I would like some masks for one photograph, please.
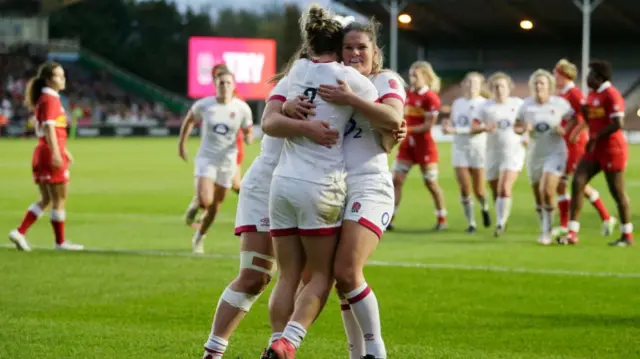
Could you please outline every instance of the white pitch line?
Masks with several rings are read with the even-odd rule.
[[[429,263],[409,262],[395,262],[371,260],[367,265],[377,267],[410,268],[462,270],[467,271],[494,272],[524,274],[552,275],[561,276],[624,278],[640,279],[640,273],[632,272],[628,273],[616,272],[598,272],[552,269],[542,269],[518,267],[514,268],[499,266],[490,266],[455,264]],[[84,252],[122,254],[148,256],[180,257],[201,258],[230,259],[239,260],[239,255],[214,253],[196,254],[190,252],[170,251],[137,250],[129,249],[112,249],[86,248]],[[51,247],[37,246],[32,246],[33,249],[40,250],[55,250]],[[0,248],[12,248],[16,246],[9,244],[0,244]]]

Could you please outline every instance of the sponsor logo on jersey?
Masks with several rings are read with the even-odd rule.
[[[387,226],[389,224],[390,220],[390,216],[388,212],[384,212],[381,217],[381,223],[385,226]]]
[[[361,208],[361,204],[358,202],[354,202],[351,208],[351,212],[353,213],[357,213],[359,212]]]

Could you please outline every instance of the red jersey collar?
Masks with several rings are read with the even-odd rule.
[[[312,58],[312,62],[315,63],[330,63],[335,62],[334,60],[326,61],[320,61],[315,58]]]
[[[59,97],[59,93],[51,88],[49,87],[45,87],[42,89],[42,93],[47,93],[45,94],[51,95],[57,97]]]

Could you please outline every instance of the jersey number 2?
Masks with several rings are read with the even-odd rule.
[[[345,137],[350,135],[351,133],[355,133],[354,134],[353,138],[359,138],[363,137],[361,135],[362,129],[358,127],[357,129],[356,126],[356,122],[353,118],[349,120],[347,124],[347,128],[344,135]]]

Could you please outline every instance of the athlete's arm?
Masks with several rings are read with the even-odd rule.
[[[437,112],[435,113],[426,113],[424,117],[424,122],[421,124],[416,126],[412,126],[408,128],[408,133],[411,134],[418,134],[425,133],[431,131],[433,125],[437,120]]]
[[[244,137],[244,141],[247,145],[251,145],[252,144],[254,139],[253,134],[253,126],[248,126],[250,127],[244,128],[242,129]]]
[[[359,96],[353,92],[346,82],[338,80],[338,86],[328,85],[321,85],[318,89],[318,93],[323,100],[330,103],[341,105],[347,105],[352,107],[359,112],[371,123],[374,128],[385,130],[398,130],[403,120],[402,115],[403,104],[401,100],[396,98],[387,98],[381,103],[373,102]]]
[[[184,161],[188,161],[188,153],[186,147],[186,140],[190,135],[193,129],[194,124],[195,120],[195,114],[191,108],[183,120],[181,124],[180,130],[178,147],[179,155]]]
[[[251,109],[245,102],[244,106],[245,110],[245,116],[241,128],[243,132],[244,141],[247,145],[251,145],[253,142],[253,118]]]
[[[321,145],[329,147],[337,143],[339,136],[339,131],[330,128],[329,122],[317,120],[310,121],[306,120],[299,120],[287,117],[281,113],[283,104],[283,101],[275,100],[270,100],[267,104],[263,113],[262,120],[262,128],[264,133],[270,136],[287,138],[294,137],[305,137]]]
[[[624,115],[620,114],[616,114],[616,116],[610,118],[612,122],[599,132],[594,135],[594,140],[598,140],[602,138],[605,138],[617,131],[623,128],[624,124]]]

